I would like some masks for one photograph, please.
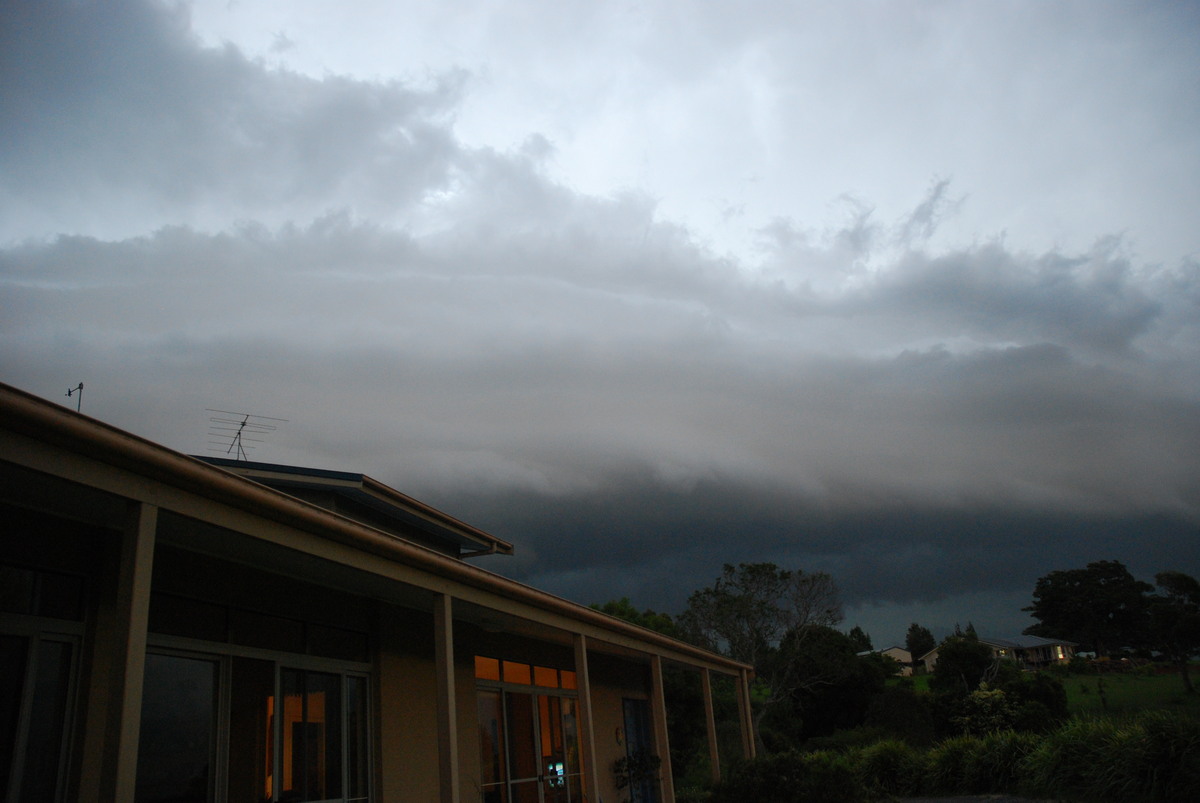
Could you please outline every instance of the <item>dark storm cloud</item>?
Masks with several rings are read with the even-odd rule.
[[[1024,600],[1000,617],[1014,633],[1025,625],[1018,606],[1027,604],[1037,577],[1055,567],[1073,566],[1119,554],[1136,575],[1148,578],[1165,566],[1193,573],[1200,569],[1200,558],[1194,549],[1178,549],[1197,536],[1197,523],[1184,517],[1138,514],[1079,516],[983,505],[959,509],[899,503],[885,509],[831,511],[824,500],[768,492],[733,482],[704,482],[687,491],[664,489],[650,477],[630,472],[625,483],[594,494],[556,498],[518,494],[486,499],[460,493],[455,501],[497,528],[522,533],[525,548],[512,567],[497,563],[498,568],[577,600],[598,601],[627,596],[657,610],[680,611],[690,592],[718,577],[723,563],[769,561],[833,574],[849,607],[930,604],[948,598],[1017,592]],[[963,622],[988,612],[964,610],[957,614]],[[953,620],[928,623],[939,628],[952,626]],[[901,630],[879,638],[903,638]],[[580,550],[590,556],[581,566]]]
[[[0,126],[0,228],[12,241],[0,247],[0,377],[50,397],[83,379],[89,388],[84,412],[189,452],[205,453],[206,406],[288,418],[256,459],[364,471],[517,543],[517,557],[486,564],[587,603],[627,595],[638,604],[674,609],[729,562],[764,560],[834,574],[851,606],[1022,604],[1038,574],[1099,559],[1124,559],[1144,578],[1163,568],[1199,571],[1200,482],[1200,266],[1186,258],[1172,264],[1138,264],[1120,238],[1100,235],[1092,250],[1028,253],[999,238],[969,246],[934,247],[940,222],[971,200],[939,180],[896,221],[881,220],[868,201],[845,198],[843,222],[817,232],[783,215],[763,230],[760,263],[716,255],[639,193],[589,196],[547,176],[554,145],[536,133],[512,151],[462,146],[451,128],[463,84],[451,78],[424,89],[331,76],[321,81],[266,67],[230,47],[202,48],[179,9],[144,3],[25,4],[3,27],[4,118]]]

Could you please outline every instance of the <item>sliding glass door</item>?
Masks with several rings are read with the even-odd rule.
[[[582,800],[582,769],[580,765],[575,698],[556,694],[535,693],[530,691],[480,688],[478,692],[478,706],[483,772],[482,785],[484,803],[572,803]]]
[[[251,657],[157,652],[147,654],[138,765],[137,803],[218,803],[222,801],[339,801],[346,803],[369,800],[369,756],[366,676],[342,672],[282,665],[276,661]]]

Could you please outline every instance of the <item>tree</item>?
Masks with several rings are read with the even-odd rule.
[[[856,652],[863,652],[872,650],[873,646],[869,635],[859,626],[855,625],[848,633],[848,637],[856,648]]]
[[[760,726],[762,719],[770,710],[802,689],[826,682],[826,676],[810,676],[799,661],[777,660],[783,639],[788,638],[790,650],[797,650],[822,627],[831,627],[840,622],[842,616],[838,590],[829,574],[784,570],[771,563],[742,564],[735,567],[728,564],[713,586],[695,591],[689,598],[687,610],[676,620],[685,636],[698,644],[754,666],[762,702],[754,716],[756,735],[761,746]]]
[[[1024,609],[1040,622],[1025,629],[1024,634],[1069,640],[1089,646],[1099,655],[1107,655],[1120,648],[1140,645],[1145,641],[1148,631],[1149,601],[1147,595],[1154,587],[1133,577],[1119,561],[1098,561],[1090,563],[1083,569],[1053,571],[1037,581],[1033,595],[1033,604]]]
[[[936,640],[928,629],[914,622],[909,627],[906,636],[906,649],[910,653],[915,669],[921,657],[927,654],[937,646]]]
[[[1187,693],[1196,693],[1189,674],[1189,663],[1193,655],[1200,650],[1200,583],[1194,578],[1178,571],[1167,571],[1156,574],[1155,579],[1161,592],[1150,598],[1150,609],[1155,645],[1173,662],[1178,666],[1183,684]]]
[[[807,683],[794,690],[786,702],[776,707],[762,722],[763,741],[770,752],[792,748],[804,739],[832,734],[836,730],[853,728],[863,723],[873,697],[883,690],[887,678],[895,673],[895,662],[887,657],[874,654],[859,656],[857,646],[850,637],[831,627],[809,626],[805,639],[794,640],[790,635],[784,639],[775,659],[791,663],[795,676],[821,681]]]
[[[590,605],[591,608],[640,626],[676,638],[680,636],[679,629],[670,615],[656,612],[651,609],[640,611],[632,604],[628,597],[624,597],[618,600],[611,600],[602,604],[594,603]]]
[[[963,637],[950,637],[940,645],[930,687],[933,691],[964,695],[968,694],[977,689],[982,681],[986,680],[995,662],[991,648],[975,639]]]

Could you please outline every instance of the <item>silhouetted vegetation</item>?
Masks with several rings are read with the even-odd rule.
[[[1157,575],[1159,593],[1130,576],[1121,564],[1109,560],[1072,572],[1054,572],[1039,581],[1032,610],[1042,621],[1027,631],[1056,638],[1088,640],[1104,655],[1137,645],[1142,653],[1091,661],[1081,658],[1037,672],[1026,671],[979,640],[971,623],[937,646],[929,630],[912,622],[905,643],[915,659],[939,648],[932,677],[901,678],[896,661],[864,650],[871,640],[859,626],[844,634],[832,628],[841,615],[830,577],[785,571],[771,564],[729,566],[713,586],[694,593],[680,618],[635,609],[626,599],[607,604],[600,609],[752,663],[759,678],[751,694],[760,758],[750,762],[733,760],[718,787],[710,789],[707,746],[697,677],[675,677],[667,682],[672,769],[681,801],[855,801],[903,796],[1006,793],[1057,799],[1151,801],[1200,799],[1200,709],[1186,673],[1188,660],[1200,647],[1200,583],[1175,571]],[[723,765],[740,752],[733,683],[714,684]],[[1167,665],[1183,675],[1186,692],[1166,690]],[[1170,664],[1152,664],[1146,656],[1152,644]],[[1085,622],[1088,607],[1104,622]]]
[[[1045,734],[1003,730],[949,737],[926,749],[896,738],[844,750],[788,751],[739,764],[711,794],[712,803],[753,800],[770,802],[880,800],[898,796],[1012,794],[1060,800],[1117,800],[1133,802],[1200,800],[1200,718],[1178,713],[1151,712],[1127,718],[1075,719]]]

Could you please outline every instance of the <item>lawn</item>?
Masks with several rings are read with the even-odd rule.
[[[1200,712],[1200,694],[1186,694],[1179,674],[1156,674],[1145,672],[1130,672],[1099,675],[1073,674],[1061,679],[1068,696],[1068,708],[1072,714],[1124,713],[1141,710],[1188,710]],[[1200,676],[1193,667],[1192,674],[1194,684],[1200,681]]]
[[[1125,673],[1110,673],[1102,675],[1076,674],[1058,676],[1068,696],[1068,708],[1071,714],[1098,714],[1106,712],[1105,701],[1109,713],[1127,713],[1139,710],[1190,710],[1200,715],[1200,693],[1187,695],[1178,674],[1158,674],[1144,670]],[[930,675],[920,675],[910,678],[918,691],[929,692]],[[1194,665],[1191,672],[1193,682],[1200,690],[1200,666]]]

